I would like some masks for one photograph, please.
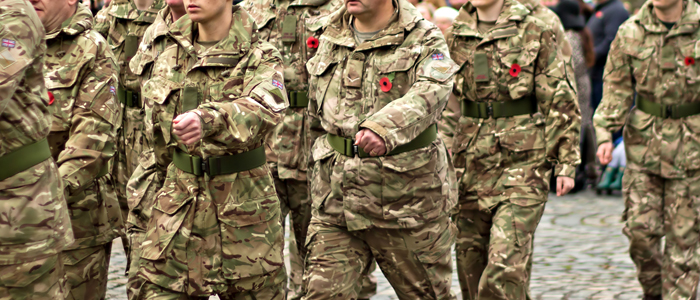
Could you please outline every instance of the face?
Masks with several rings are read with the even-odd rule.
[[[382,7],[384,3],[392,0],[344,0],[346,8],[349,14],[356,16],[361,15],[367,13],[371,13],[375,12],[378,8]]]
[[[468,0],[450,0],[449,2],[452,7],[459,10],[462,6],[468,2],[470,1]]]
[[[166,5],[167,5],[172,8],[180,8],[184,9],[185,5],[184,6],[183,0],[165,0]]]
[[[217,20],[222,14],[226,12],[227,3],[229,3],[233,0],[183,0],[183,3],[191,20],[195,22],[206,23],[213,20]],[[230,9],[227,13],[231,13]]]
[[[684,0],[653,0],[652,2],[655,9],[665,10],[676,6],[680,4]]]
[[[435,25],[442,31],[443,35],[447,33],[447,29],[452,25],[452,20],[445,18],[436,18],[435,21]]]
[[[470,1],[474,7],[479,8],[491,7],[493,5],[499,1],[500,0],[470,0]]]
[[[415,6],[420,2],[417,0],[409,0],[408,2],[414,5]]]
[[[77,0],[30,0],[33,6],[43,25],[48,28],[55,26],[59,26],[66,18],[67,20],[66,13],[72,9],[77,2]],[[73,14],[69,14],[69,16]]]

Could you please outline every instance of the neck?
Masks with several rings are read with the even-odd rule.
[[[134,4],[135,4],[138,10],[145,10],[151,7],[154,1],[155,0],[134,0]]]
[[[61,29],[61,25],[67,20],[72,17],[75,13],[77,9],[77,5],[75,6],[66,6],[61,12],[56,15],[56,19],[50,21],[45,24],[44,25],[46,32],[49,33],[55,32],[57,30]]]
[[[670,7],[664,8],[662,9],[654,6],[654,12],[658,19],[664,22],[670,23],[674,22],[678,22],[681,18],[683,11],[683,1],[679,0],[676,4]]]
[[[186,10],[185,10],[184,6],[180,6],[176,7],[171,6],[170,9],[170,14],[173,22],[176,22],[180,18],[186,14]]]
[[[505,0],[497,0],[492,5],[488,6],[481,7],[477,7],[477,16],[480,21],[492,22],[497,20],[503,7]]]
[[[198,25],[198,40],[203,42],[214,41],[219,41],[223,39],[227,36],[231,26],[232,22],[232,7],[230,4],[227,9],[226,8],[216,17],[206,22],[197,23]],[[233,2],[227,2],[231,4]]]
[[[393,1],[384,1],[383,7],[378,8],[370,12],[367,12],[360,15],[355,15],[355,27],[358,31],[363,32],[373,32],[381,30],[387,27],[393,16],[395,11]],[[378,1],[376,0],[370,0],[373,1]]]

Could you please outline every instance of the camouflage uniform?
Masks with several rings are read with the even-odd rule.
[[[145,281],[135,298],[141,299],[153,297],[205,297],[216,293],[223,297],[248,297],[260,299],[283,299],[286,277],[282,253],[284,236],[280,222],[280,208],[270,171],[263,159],[261,166],[241,172],[214,176],[196,176],[175,165],[181,155],[202,155],[207,158],[228,157],[235,154],[242,155],[259,149],[262,154],[264,139],[280,120],[281,112],[288,107],[282,76],[282,60],[277,50],[271,45],[258,39],[253,19],[243,10],[234,5],[233,20],[228,36],[209,49],[193,44],[197,26],[186,15],[171,25],[166,36],[156,37],[151,45],[151,49],[165,49],[153,58],[150,77],[142,89],[146,106],[146,141],[155,153],[142,159],[154,159],[157,181],[165,170],[161,189],[156,192],[146,235],[141,245],[138,275]],[[171,132],[173,118],[187,111],[196,112],[202,119],[203,139],[195,145],[186,146]]]
[[[48,107],[49,99],[43,78],[44,58],[46,47],[43,41],[45,34],[42,24],[31,4],[24,0],[0,0],[0,166],[0,211],[3,217],[0,223],[0,299],[61,299],[66,298],[64,272],[61,251],[74,240],[60,174],[45,139],[49,135],[51,119]],[[39,162],[28,168],[34,161]]]
[[[285,112],[283,120],[279,123],[266,143],[266,152],[275,182],[275,186],[282,205],[282,221],[289,212],[293,239],[289,241],[290,279],[290,298],[300,296],[306,249],[304,244],[308,227],[311,217],[311,207],[307,181],[307,158],[311,145],[307,145],[306,132],[304,128],[309,76],[305,66],[306,62],[315,55],[318,40],[323,32],[322,21],[329,13],[338,9],[344,3],[340,0],[248,0],[241,4],[254,18],[259,29],[260,39],[270,42],[280,50],[284,64],[284,83],[290,99],[290,106]]]
[[[654,15],[652,3],[648,2],[640,11],[621,26],[612,44],[605,70],[605,88],[602,102],[594,116],[594,124],[599,144],[612,141],[611,133],[624,126],[624,135],[627,164],[623,179],[623,192],[626,207],[623,217],[625,221],[624,232],[630,240],[630,254],[637,267],[638,278],[646,295],[653,296],[662,295],[664,299],[694,299],[698,284],[700,259],[698,255],[700,227],[698,223],[700,200],[700,124],[700,26],[700,5],[695,1],[685,1],[682,17],[670,31]],[[657,106],[671,115],[665,117],[649,110],[649,106]],[[666,236],[665,249],[661,251],[661,239]],[[638,104],[629,111],[634,101]]]
[[[113,0],[107,8],[100,11],[95,18],[96,23],[94,29],[103,35],[107,40],[117,60],[120,71],[117,95],[123,107],[122,120],[122,125],[118,132],[117,139],[117,151],[111,173],[116,183],[116,190],[124,221],[128,219],[128,207],[126,189],[126,184],[139,164],[139,156],[143,151],[143,120],[144,112],[139,98],[140,86],[137,76],[130,71],[129,63],[134,55],[146,29],[154,22],[158,11],[164,7],[163,0],[155,0],[149,9],[139,11],[132,0]],[[137,98],[130,98],[132,104],[124,103],[124,99],[133,94]],[[124,246],[128,253],[128,242],[124,242]]]
[[[153,205],[156,192],[161,189],[165,179],[167,164],[157,169],[153,149],[153,140],[146,133],[142,140],[142,152],[139,157],[139,164],[132,175],[127,185],[129,212],[126,224],[129,243],[132,247],[129,260],[130,264],[127,270],[128,279],[127,288],[127,295],[130,300],[138,293],[144,281],[137,275],[139,259],[141,254],[140,245],[145,236]],[[130,63],[131,72],[137,76],[141,86],[150,79],[154,60],[169,46],[173,44],[172,40],[166,38],[172,24],[171,9],[167,6],[158,13],[153,24],[145,31],[142,41],[136,54]],[[142,97],[143,108],[146,115],[152,115],[154,102],[147,102],[147,98]],[[152,131],[152,118],[144,118],[144,132],[148,132],[149,127]]]
[[[513,0],[506,0],[494,27],[485,33],[478,33],[476,8],[469,2],[462,8],[447,38],[453,60],[463,67],[456,76],[454,94],[464,107],[452,145],[455,168],[466,168],[460,180],[460,210],[455,219],[460,230],[456,248],[458,273],[463,296],[467,299],[529,299],[529,262],[532,258],[532,239],[544,209],[549,189],[549,182],[552,166],[556,175],[573,178],[576,165],[580,163],[579,144],[580,116],[575,93],[565,74],[564,60],[555,41],[555,32],[542,21],[533,17],[526,7]],[[526,106],[518,110],[513,109],[518,104]]]
[[[435,134],[436,124],[447,101],[457,67],[452,61],[440,30],[422,17],[415,7],[405,0],[394,1],[396,12],[388,27],[358,46],[345,8],[330,15],[316,56],[308,62],[307,67],[311,75],[309,112],[323,134],[315,142],[312,152],[313,167],[311,183],[313,215],[307,239],[308,252],[304,280],[306,299],[357,299],[360,288],[359,279],[374,257],[401,299],[453,299],[450,290],[452,273],[450,249],[457,230],[448,218],[457,201],[456,177],[445,146],[440,138],[430,138],[426,146],[408,148],[427,132]],[[352,139],[360,129],[368,129],[379,135],[386,143],[388,156],[363,158],[336,150],[332,145],[336,139]]]
[[[108,163],[114,154],[117,128],[121,125],[121,109],[115,97],[118,71],[116,61],[104,38],[96,32],[91,30],[93,20],[89,7],[79,4],[76,13],[64,23],[62,27],[48,34],[46,38],[48,48],[45,61],[44,77],[47,88],[53,97],[53,103],[48,106],[53,116],[50,134],[48,138],[52,155],[57,162],[67,190],[67,198],[75,240],[74,244],[64,250],[63,256],[69,288],[69,299],[103,299],[105,295],[112,239],[123,234],[123,222],[112,179],[108,172]]]

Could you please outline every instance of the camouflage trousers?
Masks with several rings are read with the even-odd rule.
[[[282,300],[286,299],[284,289],[286,277],[285,268],[279,268],[275,272],[228,282],[227,283],[228,290],[223,293],[218,293],[217,296],[222,300]],[[144,299],[161,300],[206,300],[210,297],[204,297],[190,296],[185,293],[169,290],[153,283],[149,282],[142,278],[143,285],[141,286],[137,295],[132,299],[146,300]]]
[[[75,300],[96,300],[105,299],[109,265],[112,247],[112,242],[102,245],[84,249],[71,250],[63,252],[63,259],[65,267],[68,295],[66,299]]]
[[[438,219],[421,227],[409,229],[393,229],[375,228],[358,231],[348,231],[346,227],[325,223],[312,218],[307,241],[308,251],[304,284],[305,294],[303,298],[307,300],[316,299],[320,300],[335,299],[358,299],[361,288],[361,279],[371,266],[373,257],[400,299],[456,299],[450,291],[452,278],[452,260],[450,252],[456,233],[455,225],[447,218]]]
[[[456,244],[457,270],[460,285],[464,299],[487,299],[520,300],[530,299],[529,292],[530,263],[532,259],[532,244],[535,232],[545,208],[545,201],[511,199],[500,203],[492,209],[480,209],[477,201],[462,202],[459,214],[455,218],[459,232]]]
[[[662,295],[663,299],[695,299],[700,275],[700,213],[700,171],[692,171],[686,179],[668,179],[626,168],[623,180],[623,193],[625,200],[625,210],[623,214],[625,225],[623,232],[629,239],[630,245],[629,249],[630,255],[637,268],[638,279],[646,295]],[[661,240],[665,235],[665,248],[661,250]]]
[[[27,299],[38,300],[44,300],[65,299],[66,295],[66,284],[62,254],[57,254],[46,258],[14,265],[4,265],[0,266],[0,300],[23,300]]]
[[[141,243],[145,236],[145,232],[137,231],[128,232],[128,237],[131,248],[128,259],[129,265],[127,271],[127,299],[135,299],[145,282],[143,277],[138,276],[139,265],[139,261],[141,254]]]

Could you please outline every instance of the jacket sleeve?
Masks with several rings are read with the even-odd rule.
[[[581,120],[577,97],[564,72],[565,64],[564,60],[554,41],[554,35],[551,30],[547,30],[542,33],[540,43],[541,47],[537,60],[535,79],[536,86],[535,91],[537,99],[545,118],[545,144],[547,159],[555,165],[554,175],[573,178],[575,174],[575,168],[580,162],[580,148],[579,144]]]
[[[78,92],[75,101],[68,140],[63,151],[59,155],[57,161],[60,173],[70,193],[75,193],[90,185],[98,176],[101,170],[105,168],[115,152],[116,132],[121,122],[121,112],[119,104],[116,99],[117,69],[115,60],[107,49],[97,48],[95,62],[86,66],[86,74],[80,77]]]
[[[100,10],[94,18],[94,23],[93,30],[96,31],[106,39],[108,39],[110,24],[113,21],[111,17],[108,13],[109,7]]]
[[[440,31],[436,28],[430,28],[423,39],[422,51],[414,68],[409,71],[414,73],[416,80],[406,94],[390,103],[361,123],[359,127],[370,129],[383,139],[389,153],[398,146],[409,143],[431,125],[437,123],[446,105],[453,86],[453,76],[459,68],[449,57],[449,51],[446,43]],[[431,59],[433,54],[441,54],[445,58],[441,60]]]
[[[443,140],[449,150],[452,150],[453,143],[455,132],[458,127],[459,119],[461,116],[461,109],[459,101],[454,94],[450,93],[449,99],[445,109],[442,113],[442,117],[438,123],[438,131],[440,136]]]
[[[593,119],[594,126],[598,145],[608,142],[612,142],[612,132],[618,131],[624,126],[631,107],[633,103],[634,91],[630,57],[621,50],[623,46],[624,38],[623,39],[624,30],[621,30],[619,36],[613,41],[604,72],[604,88],[602,101],[596,110]]]
[[[231,97],[233,101],[221,102],[208,102],[200,105],[195,111],[202,118],[203,124],[203,139],[216,142],[236,145],[237,149],[241,145],[251,146],[258,143],[274,129],[275,125],[281,120],[282,113],[288,106],[287,94],[283,85],[283,63],[279,53],[272,45],[266,44],[262,47],[257,49],[250,56],[244,78],[243,96],[224,93],[224,97]]]
[[[612,43],[616,35],[621,24],[625,22],[629,17],[628,12],[624,9],[618,9],[604,15],[603,23],[604,37],[603,41],[599,43],[595,47],[596,61],[604,61],[607,57]]]

